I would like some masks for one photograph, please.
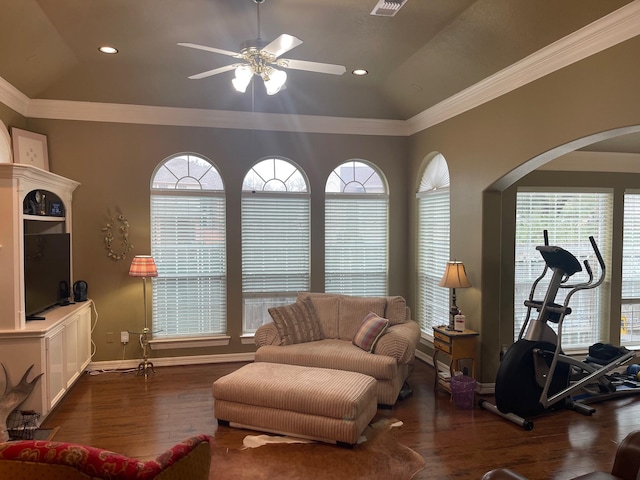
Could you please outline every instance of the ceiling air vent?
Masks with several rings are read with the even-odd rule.
[[[379,0],[372,11],[370,15],[379,16],[383,16],[390,17],[394,16],[401,8],[405,4],[407,0],[393,0],[387,1],[383,0]]]

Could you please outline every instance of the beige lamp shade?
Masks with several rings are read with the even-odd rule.
[[[157,269],[156,265],[152,256],[148,255],[139,255],[134,257],[130,267],[129,276],[140,277],[157,277],[158,275]]]
[[[465,268],[463,263],[459,261],[451,261],[447,262],[444,274],[438,286],[449,288],[468,288],[472,286],[468,279]]]

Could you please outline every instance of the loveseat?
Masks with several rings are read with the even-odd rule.
[[[255,361],[352,371],[368,375],[376,379],[377,403],[383,406],[393,406],[410,372],[410,366],[415,357],[415,350],[420,338],[420,330],[418,324],[410,318],[410,310],[402,296],[374,297],[364,297],[335,294],[302,292],[294,304],[268,309],[273,321],[260,326],[255,334],[256,352]]]

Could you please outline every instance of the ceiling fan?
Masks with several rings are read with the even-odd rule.
[[[347,69],[343,66],[331,64],[282,58],[280,56],[303,43],[300,39],[292,35],[286,34],[281,35],[269,43],[260,38],[260,5],[266,0],[253,0],[257,7],[257,22],[258,38],[243,42],[240,52],[236,52],[190,43],[178,43],[179,46],[187,47],[225,55],[242,60],[242,63],[236,63],[203,72],[187,77],[191,79],[201,79],[235,69],[235,77],[232,81],[234,88],[243,94],[254,75],[262,77],[268,95],[273,95],[284,87],[287,77],[286,72],[275,67],[338,75],[343,75]]]

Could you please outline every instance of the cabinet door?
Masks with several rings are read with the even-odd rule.
[[[78,340],[78,325],[79,315],[75,313],[65,324],[64,333],[65,353],[65,384],[66,388],[70,388],[78,377],[79,373]]]
[[[62,326],[50,333],[45,339],[46,343],[47,378],[47,397],[49,410],[53,408],[62,397],[66,390],[64,353],[65,351],[65,328]]]
[[[90,303],[79,312],[78,325],[78,363],[79,373],[81,374],[90,362],[91,358],[91,324],[92,318],[91,305]]]

